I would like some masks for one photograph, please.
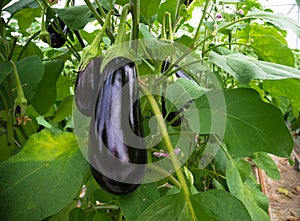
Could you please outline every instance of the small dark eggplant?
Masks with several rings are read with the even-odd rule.
[[[90,61],[86,68],[84,70],[80,70],[78,73],[75,85],[75,102],[78,109],[81,113],[87,116],[92,116],[93,111],[94,113],[95,106],[100,84],[100,67],[102,63],[102,57],[97,57]]]
[[[112,194],[123,195],[131,192],[137,188],[142,181],[144,176],[147,162],[147,155],[143,138],[143,132],[139,99],[139,89],[137,83],[137,77],[135,64],[131,60],[121,57],[111,59],[103,69],[101,84],[94,113],[91,120],[89,138],[89,161],[93,177],[101,187]]]
[[[52,27],[55,26],[57,30],[58,28],[54,22],[53,22],[48,26],[47,31],[49,32],[50,36],[51,45],[50,46],[54,48],[59,48],[63,46],[65,44],[66,40],[60,33],[56,32],[56,30]],[[61,19],[59,19],[60,27],[65,35],[66,37],[68,30],[68,28]]]

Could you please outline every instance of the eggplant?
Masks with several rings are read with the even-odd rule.
[[[53,27],[54,26],[55,26],[57,30],[59,28],[55,25],[57,24],[53,22],[48,26],[47,31],[49,32],[50,38],[50,46],[54,48],[59,48],[63,46],[65,44],[66,40],[64,37],[64,36],[57,32],[56,31]],[[58,18],[60,26],[60,27],[65,35],[67,35],[68,29],[68,28],[61,19]]]
[[[97,57],[90,61],[86,68],[78,72],[76,81],[75,86],[75,103],[79,111],[83,114],[87,116],[92,116],[93,113],[95,108],[96,100],[98,93],[100,85],[100,69],[102,62],[102,57]]]
[[[147,161],[147,155],[143,138],[143,133],[141,113],[139,97],[139,88],[137,82],[137,76],[135,64],[129,59],[122,57],[118,57],[109,61],[102,71],[100,83],[101,82],[94,113],[91,120],[90,126],[88,155],[92,174],[97,183],[105,190],[110,193],[117,195],[122,195],[130,193],[137,188],[142,181],[145,173]]]

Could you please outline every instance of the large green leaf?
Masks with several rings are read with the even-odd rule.
[[[264,90],[268,91],[271,95],[271,96],[276,97],[284,96],[288,98],[291,104],[293,113],[296,118],[299,114],[300,108],[300,98],[299,94],[300,88],[300,80],[298,79],[282,79],[284,80],[268,81],[264,81],[263,86]]]
[[[157,187],[155,183],[150,183],[148,184],[144,184],[139,187],[136,191],[120,198],[120,207],[127,221],[133,220],[137,220],[135,219],[149,206],[155,201],[160,198],[159,192]]]
[[[27,100],[30,101],[34,95],[39,83],[42,79],[44,74],[44,67],[39,57],[35,55],[28,57],[16,62],[16,64],[19,75],[23,88],[24,93]]]
[[[272,80],[279,79],[292,78],[296,78],[300,79],[300,71],[294,68],[278,64],[271,63],[269,62],[259,61],[239,53],[233,53],[226,55],[220,55],[212,51],[209,58],[210,62],[214,63],[228,73],[235,77],[239,82],[243,84],[247,84],[253,79],[260,79],[264,80],[267,79]]]
[[[42,115],[46,113],[56,100],[56,83],[63,69],[64,65],[64,61],[60,59],[56,59],[45,63],[44,66],[45,72],[42,80],[38,86],[35,94],[31,101],[31,103],[34,107],[37,112]]]
[[[16,220],[20,221],[25,220],[40,220],[56,213],[62,209],[71,202],[80,189],[83,176],[87,173],[88,167],[86,161],[78,148],[74,137],[72,133],[63,133],[59,135],[55,135],[48,131],[44,130],[31,136],[21,152],[5,161],[0,164],[0,207],[1,219],[13,221]]]
[[[294,56],[292,52],[288,47],[287,43],[285,39],[274,27],[258,25],[254,23],[251,27],[250,36],[246,37],[251,39],[251,45],[255,50],[256,54],[258,54],[259,58],[265,61],[270,61],[268,62],[276,63],[293,67],[295,62]]]
[[[228,193],[228,192],[216,190],[213,190],[205,192],[190,196],[192,205],[194,209],[198,221],[224,221],[251,220],[249,215],[246,209],[242,203],[237,199]],[[143,212],[141,216],[136,221],[147,221],[162,220],[171,221],[178,220],[187,221],[191,220],[185,199],[182,192],[172,195],[168,195],[160,199],[155,202]]]
[[[211,91],[195,100],[196,109],[192,108],[186,111],[185,117],[194,131],[202,134],[217,133],[221,138],[224,133],[223,139],[231,153],[237,156],[243,157],[248,156],[256,152],[265,152],[272,153],[279,156],[288,157],[293,147],[293,140],[285,124],[280,110],[274,106],[263,102],[257,92],[254,89],[241,88],[222,91],[215,90]]]
[[[251,220],[256,220],[265,221],[269,220],[269,217],[267,213],[268,203],[267,197],[262,194],[264,193],[259,192],[255,189],[248,183],[243,183],[238,170],[234,161],[232,160],[228,160],[226,166],[226,179],[228,187],[232,195],[236,197],[243,202],[249,212],[250,216],[251,216]]]
[[[299,38],[300,36],[300,24],[296,21],[282,14],[278,14],[265,11],[261,11],[255,8],[251,11],[250,11],[246,17],[253,18],[262,19],[267,22],[269,22],[283,29],[289,29],[295,32],[295,33]]]
[[[70,28],[74,30],[83,29],[88,22],[95,19],[92,17],[92,13],[86,5],[83,5],[79,6],[73,6],[68,8],[56,9],[55,10],[64,23]]]

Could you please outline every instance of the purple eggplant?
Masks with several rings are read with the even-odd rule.
[[[147,155],[143,138],[143,131],[141,113],[139,99],[139,88],[137,83],[137,76],[135,64],[131,60],[121,57],[113,59],[106,64],[101,75],[101,84],[90,126],[89,141],[89,160],[93,177],[101,187],[112,194],[123,195],[128,193],[136,189],[142,181],[144,176],[147,162]]]

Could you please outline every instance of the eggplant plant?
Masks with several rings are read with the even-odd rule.
[[[289,46],[285,37],[287,28],[300,37],[300,25],[288,17],[274,13],[263,6],[259,0],[244,1],[214,0],[195,1],[165,0],[95,1],[85,0],[82,6],[76,1],[66,1],[65,6],[59,1],[34,0],[22,1],[5,0],[0,3],[0,177],[0,212],[2,220],[49,220],[116,220],[120,221],[183,220],[191,221],[210,220],[269,220],[269,200],[262,192],[252,171],[253,164],[263,170],[273,179],[280,179],[280,174],[269,153],[293,161],[290,156],[294,142],[291,132],[295,136],[299,136],[300,87],[299,52]]]

